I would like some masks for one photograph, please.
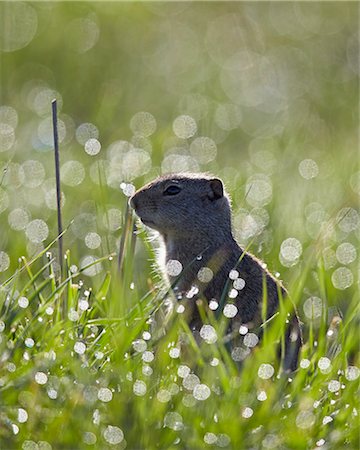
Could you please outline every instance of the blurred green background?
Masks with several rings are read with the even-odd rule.
[[[0,192],[1,252],[0,264],[1,276],[6,278],[22,254],[32,255],[56,236],[56,210],[51,115],[51,99],[58,99],[64,227],[74,220],[65,237],[65,244],[83,263],[117,249],[126,199],[125,195],[160,173],[180,170],[209,171],[224,178],[234,204],[234,232],[242,245],[254,239],[251,250],[266,260],[272,269],[286,273],[300,262],[307,245],[321,239],[327,269],[334,274],[336,288],[346,289],[354,283],[360,220],[357,208],[360,190],[358,159],[358,4],[350,2],[260,2],[141,2],[1,2],[0,7],[1,32],[0,154],[2,175]],[[143,267],[143,253],[139,265]]]

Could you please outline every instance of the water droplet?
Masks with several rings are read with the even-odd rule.
[[[241,278],[237,278],[233,283],[233,287],[237,290],[242,290],[245,286],[245,280]]]
[[[250,352],[248,348],[236,347],[234,347],[231,352],[231,356],[234,361],[239,362],[244,360]]]
[[[195,121],[191,116],[185,115],[180,115],[174,120],[173,125],[173,130],[176,136],[183,139],[187,139],[193,136],[194,136],[197,131],[197,125]]]
[[[49,229],[45,221],[44,221],[40,219],[36,219],[30,222],[29,222],[27,226],[26,227],[26,235],[29,240],[34,243],[40,243],[46,240],[49,234]]]
[[[165,403],[171,400],[171,395],[169,391],[165,389],[162,389],[158,391],[157,396],[157,400],[162,403]]]
[[[219,305],[217,301],[213,299],[211,300],[210,300],[209,304],[209,308],[214,311],[215,310],[217,309]]]
[[[242,417],[246,418],[250,418],[253,414],[253,412],[252,408],[248,407],[245,407],[242,412]]]
[[[28,418],[28,414],[26,410],[22,408],[18,408],[18,415],[17,419],[19,423],[23,423],[27,422]]]
[[[135,395],[139,396],[143,396],[145,395],[147,391],[147,387],[145,383],[144,382],[140,380],[136,380],[133,385],[133,391]]]
[[[75,343],[73,348],[76,353],[80,355],[84,354],[86,350],[86,346],[83,342],[79,341]]]
[[[197,275],[198,278],[200,282],[204,283],[208,283],[212,280],[213,276],[213,273],[211,269],[207,267],[202,267],[199,271]]]
[[[354,208],[346,207],[347,208],[342,208],[338,213],[336,219],[339,228],[343,231],[347,233],[348,233],[355,230],[359,227],[360,219],[359,214]]]
[[[254,347],[258,344],[259,340],[258,336],[254,333],[247,333],[244,337],[243,344],[244,342],[244,345],[250,348]],[[270,367],[272,367],[271,365]]]
[[[152,114],[148,112],[137,112],[131,119],[130,123],[130,127],[134,134],[143,136],[148,137],[152,135],[156,130],[157,125],[156,120]]]
[[[260,391],[257,396],[257,399],[260,401],[265,401],[267,399],[267,395],[265,391]]]
[[[239,272],[238,271],[233,269],[234,270],[231,270],[229,274],[229,278],[232,280],[236,280],[239,276]]]
[[[302,359],[300,362],[300,367],[304,369],[307,369],[310,365],[310,360],[308,359]]]
[[[7,253],[3,251],[0,251],[0,272],[4,272],[5,271],[9,268],[10,264],[10,259]]]
[[[106,403],[111,401],[113,397],[113,395],[110,389],[106,388],[100,388],[98,392],[98,399],[103,402],[107,402]]]
[[[190,368],[188,366],[184,365],[180,365],[178,368],[177,373],[179,377],[183,378],[187,377],[190,373]]]
[[[304,313],[306,317],[312,320],[320,318],[322,314],[323,307],[323,303],[321,299],[317,297],[314,296],[307,299],[304,303],[303,307]]]
[[[203,401],[210,397],[211,392],[208,386],[204,384],[199,384],[194,387],[193,394],[194,398],[195,398],[200,401]]]
[[[195,159],[201,164],[207,164],[215,159],[217,155],[217,147],[215,142],[211,138],[207,137],[199,137],[194,139],[190,146],[190,152]]]
[[[339,381],[337,380],[331,380],[328,384],[328,390],[331,392],[336,392],[340,390],[341,385]]]
[[[21,308],[25,308],[24,309],[28,307],[29,303],[29,301],[26,297],[22,296],[21,297],[20,296],[18,300],[18,304]]]
[[[318,175],[319,171],[318,165],[317,164],[314,160],[310,159],[305,159],[300,162],[298,169],[300,174],[303,178],[308,180],[314,178]]]
[[[329,358],[325,357],[321,357],[318,362],[318,366],[321,372],[324,373],[328,373],[331,369],[331,362]]]
[[[274,374],[275,371],[274,370],[273,366],[269,364],[264,363],[262,364],[261,364],[258,370],[258,376],[263,379],[267,379],[271,378]]]
[[[97,128],[94,124],[90,123],[83,123],[77,128],[76,133],[76,139],[79,143],[79,144],[84,146],[87,141],[92,138],[97,139],[99,136],[99,132]]]
[[[314,425],[315,421],[315,415],[310,411],[300,411],[297,416],[296,419],[296,424],[298,428],[305,429],[310,428]]]
[[[103,433],[103,438],[104,436],[105,441],[112,445],[116,445],[122,442],[124,438],[124,434],[122,430],[118,427],[109,425],[110,426],[107,426]]]
[[[36,372],[35,377],[34,376],[36,383],[38,383],[40,385],[45,385],[47,383],[48,379],[47,375],[43,372]]]
[[[154,359],[154,354],[150,351],[144,351],[144,353],[142,355],[142,360],[145,362],[149,363],[153,361]]]
[[[348,366],[345,372],[345,376],[348,381],[352,381],[356,380],[359,376],[360,375],[360,371],[358,367],[354,366]]]
[[[94,445],[96,443],[97,439],[95,434],[91,432],[84,432],[83,435],[83,442],[88,445]]]
[[[174,359],[179,358],[180,354],[180,349],[175,347],[176,348],[171,348],[169,352],[169,356]]]
[[[246,199],[247,203],[254,207],[262,207],[270,203],[272,198],[272,185],[271,180],[268,176],[261,174],[256,174],[247,179],[245,190],[246,194]]]
[[[228,304],[224,306],[223,312],[224,316],[228,318],[232,318],[235,317],[238,311],[236,305],[232,304]]]
[[[168,275],[171,276],[178,276],[181,272],[183,268],[181,262],[177,260],[174,260],[170,259],[166,264],[166,270]]]
[[[334,419],[330,416],[325,416],[323,419],[322,424],[325,425],[332,422],[333,420]]]
[[[340,290],[344,290],[351,286],[353,284],[354,278],[352,273],[350,269],[346,267],[338,267],[333,273],[331,277],[332,282],[335,288],[339,289]]]
[[[164,420],[164,426],[176,431],[182,430],[184,427],[182,417],[179,413],[175,412],[169,412],[165,415]]]
[[[350,243],[346,242],[339,245],[336,250],[336,257],[340,264],[349,264],[356,260],[357,254],[356,248]]]
[[[241,325],[239,329],[239,333],[242,335],[246,335],[248,332],[248,327],[245,325]]]
[[[188,390],[193,391],[194,388],[199,384],[200,384],[200,380],[197,375],[193,374],[190,373],[190,374],[186,376],[183,380],[183,386]]]
[[[204,442],[209,445],[213,445],[217,442],[217,438],[216,434],[210,432],[206,432],[204,436]]]
[[[31,338],[26,338],[25,341],[25,346],[28,348],[33,348],[35,344],[34,340]]]
[[[299,240],[295,238],[288,238],[282,242],[280,249],[280,263],[286,267],[290,267],[296,265],[302,253],[302,246]]]
[[[16,208],[9,213],[8,218],[8,222],[9,224],[12,229],[17,231],[24,230],[29,222],[30,218],[30,216],[29,212],[24,209],[20,208]]]
[[[214,328],[210,325],[205,324],[205,325],[202,326],[200,330],[200,335],[203,340],[209,344],[215,343],[217,340],[217,334]]]
[[[78,161],[71,160],[64,163],[61,167],[61,181],[66,185],[72,187],[77,186],[81,184],[85,178],[85,170],[83,164]]]

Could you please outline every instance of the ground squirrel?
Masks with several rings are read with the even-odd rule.
[[[279,282],[266,269],[264,264],[248,253],[242,250],[235,240],[232,233],[230,200],[220,179],[204,174],[179,173],[161,176],[138,190],[130,200],[130,204],[145,225],[158,231],[163,239],[166,251],[165,260],[169,280],[178,296],[184,295],[185,299],[193,297],[188,293],[193,291],[197,298],[204,298],[208,303],[217,302],[220,309],[224,308],[224,291],[227,304],[229,299],[237,307],[232,309],[236,314],[231,320],[232,325],[237,327],[237,335],[240,324],[251,324],[255,327],[262,323],[262,310],[263,288],[266,284],[267,304],[266,318],[270,317],[276,312],[279,302],[279,291],[285,296],[286,292]],[[294,370],[297,366],[298,356],[301,343],[301,332],[295,312],[286,333],[284,366],[285,370]],[[195,307],[191,319],[191,327],[194,333],[199,333],[202,323]],[[229,298],[229,285],[232,292]]]

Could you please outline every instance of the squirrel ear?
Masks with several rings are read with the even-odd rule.
[[[223,185],[221,180],[216,178],[209,180],[210,189],[211,189],[209,196],[210,200],[215,200],[220,198],[223,197],[224,193]]]

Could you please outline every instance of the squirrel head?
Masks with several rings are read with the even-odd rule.
[[[211,239],[231,232],[230,203],[221,180],[205,174],[179,173],[166,175],[158,178],[138,190],[130,200],[130,204],[145,225],[156,230],[166,237],[186,237],[207,236]]]

